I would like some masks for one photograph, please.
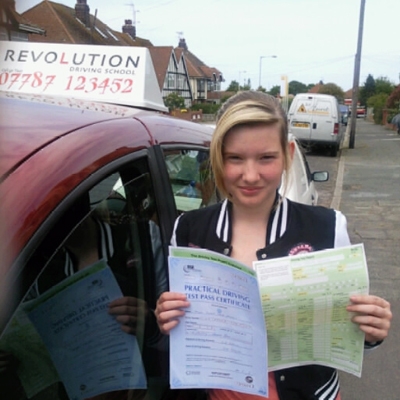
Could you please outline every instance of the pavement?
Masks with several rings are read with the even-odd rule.
[[[393,317],[391,330],[388,337],[381,346],[364,357],[362,377],[358,378],[346,373],[340,373],[342,390],[342,400],[400,400],[400,394],[400,136],[397,132],[364,120],[357,120],[357,124],[354,149],[348,148],[348,128],[342,147],[338,161],[337,176],[330,207],[341,210],[347,218],[349,235],[352,243],[364,243],[370,279],[370,293],[383,297],[391,303]]]

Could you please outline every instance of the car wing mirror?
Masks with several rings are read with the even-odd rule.
[[[317,171],[312,173],[312,180],[316,182],[323,182],[328,181],[329,177],[329,172],[325,171]]]

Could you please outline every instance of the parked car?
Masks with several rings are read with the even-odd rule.
[[[212,129],[202,125],[173,118],[158,112],[83,100],[1,92],[0,97],[1,119],[0,196],[2,216],[0,293],[2,297],[0,320],[0,357],[11,354],[10,369],[0,372],[0,382],[8,399],[19,398],[51,399],[86,398],[125,387],[128,378],[129,395],[139,398],[147,392],[151,399],[174,398],[179,394],[169,390],[167,338],[159,335],[151,312],[160,293],[167,290],[167,254],[174,221],[180,212],[208,205],[218,200],[208,167],[208,153]],[[134,336],[128,335],[118,327],[120,344],[113,340],[107,324],[99,325],[88,317],[109,304],[108,294],[102,294],[111,277],[91,279],[100,268],[95,260],[106,259],[124,296],[134,299],[139,304]],[[61,286],[77,284],[80,278],[83,286],[75,286],[68,298],[72,305],[59,295]],[[47,302],[35,304],[44,292],[54,300],[49,311]],[[193,188],[190,196],[182,189]],[[128,336],[136,339],[127,343]]]
[[[318,201],[318,192],[315,186],[315,182],[323,182],[329,180],[329,173],[326,171],[319,171],[311,172],[304,150],[295,137],[290,134],[288,140],[294,142],[295,148],[293,159],[289,175],[289,177],[283,176],[282,185],[280,191],[283,195],[283,183],[287,181],[287,188],[284,194],[291,200],[310,205],[317,205]]]
[[[303,93],[296,95],[292,102],[288,113],[289,127],[289,133],[293,134],[303,145],[309,147],[318,146],[330,149],[330,154],[335,157],[340,147],[344,131],[341,121],[341,114],[339,108],[338,102],[334,96],[322,94]]]
[[[349,106],[344,104],[339,104],[339,107],[341,115],[341,121],[344,126],[347,126],[348,122],[349,114]]]

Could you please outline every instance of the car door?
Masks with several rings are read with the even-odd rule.
[[[313,123],[313,115],[312,111],[314,106],[314,100],[312,96],[297,95],[293,102],[289,111],[289,133],[293,134],[297,138],[304,143],[308,143],[311,139],[312,135]]]
[[[323,98],[316,96],[314,98],[312,121],[311,126],[312,127],[311,134],[311,140],[317,142],[336,142],[336,137],[333,137],[334,127],[335,122],[339,122],[334,120],[333,104],[331,99]]]
[[[283,185],[280,190],[283,193],[291,200],[302,203],[312,205],[316,204],[318,196],[304,152],[298,142],[292,137],[291,139],[295,146],[291,167],[288,175],[285,174],[283,178]],[[286,192],[282,191],[286,182]]]
[[[153,312],[158,296],[168,288],[166,253],[172,222],[169,216],[176,213],[175,206],[171,212],[165,204],[174,204],[167,189],[160,193],[160,188],[168,188],[169,180],[160,182],[164,159],[159,160],[151,148],[111,162],[94,172],[64,199],[46,221],[47,230],[39,229],[32,241],[37,244],[25,262],[18,305],[0,339],[0,354],[6,354],[10,361],[0,374],[0,380],[8,399],[102,399],[170,399],[179,395],[179,391],[169,392],[168,337],[160,334]],[[184,398],[195,398],[200,392],[184,392]],[[108,305],[115,300],[122,302],[111,310]]]

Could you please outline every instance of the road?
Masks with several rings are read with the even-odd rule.
[[[364,243],[370,276],[370,292],[385,298],[391,303],[393,314],[392,327],[389,336],[380,347],[364,357],[362,377],[358,378],[345,373],[340,373],[342,386],[342,400],[400,400],[400,394],[400,225],[400,136],[395,132],[362,120],[357,120],[357,127],[354,149],[350,149],[345,145],[335,159],[322,152],[309,153],[307,157],[312,171],[321,170],[329,170],[330,181],[316,184],[320,195],[319,204],[341,210],[347,216],[349,235],[353,243]]]

